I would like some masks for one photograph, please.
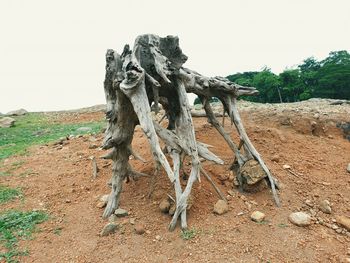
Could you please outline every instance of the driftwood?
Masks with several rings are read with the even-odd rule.
[[[255,159],[264,171],[272,191],[276,204],[280,205],[276,191],[276,181],[273,177],[246,134],[236,106],[236,98],[241,95],[253,95],[257,93],[255,88],[240,86],[221,77],[208,78],[182,66],[188,60],[179,46],[179,41],[177,37],[169,36],[162,38],[155,35],[142,35],[136,38],[132,51],[127,44],[121,54],[109,49],[106,54],[106,72],[104,86],[107,105],[106,116],[108,123],[103,144],[103,149],[112,149],[104,158],[113,159],[112,189],[103,216],[108,217],[118,207],[123,181],[144,175],[133,170],[129,162],[130,155],[142,160],[131,148],[131,144],[136,124],[140,125],[150,144],[156,172],[162,166],[175,190],[176,209],[168,229],[173,230],[179,218],[181,222],[181,228],[187,228],[186,212],[187,202],[194,183],[200,179],[200,171],[204,172],[205,176],[211,183],[223,200],[224,196],[201,166],[200,158],[220,164],[224,162],[209,150],[207,145],[196,141],[195,133],[187,95],[189,92],[197,94],[202,101],[209,121],[223,137],[235,155],[235,160],[231,167],[236,173],[238,181],[242,183],[245,179],[240,176],[240,169],[248,160]],[[243,149],[239,149],[217,120],[209,103],[210,97],[217,97],[224,104],[224,109],[237,129]],[[191,160],[191,171],[186,186],[182,189],[180,173],[184,156],[188,156]],[[165,129],[160,123],[152,118],[151,107],[158,113],[160,103],[164,108],[169,125]],[[169,163],[165,155],[167,152],[172,159],[173,168]],[[159,137],[165,144],[164,153],[160,146]]]

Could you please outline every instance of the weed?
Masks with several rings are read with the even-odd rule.
[[[283,223],[279,223],[281,224],[278,224],[278,227],[284,228],[288,227],[288,225]]]
[[[0,185],[0,204],[2,204],[12,200],[19,196],[21,196],[21,191],[20,189],[16,189],[3,186]]]
[[[190,229],[182,230],[181,233],[181,238],[185,240],[189,240],[193,238],[197,235],[198,231],[194,228]]]
[[[26,239],[30,238],[32,233],[36,230],[36,225],[43,222],[48,219],[48,215],[43,212],[39,211],[34,211],[24,212],[11,210],[4,213],[0,214],[0,244],[7,250],[5,253],[3,249],[0,250],[0,262],[5,259],[6,262],[18,262],[17,257],[20,256],[26,255],[29,253],[26,251],[19,251],[17,248],[17,244],[19,239]]]

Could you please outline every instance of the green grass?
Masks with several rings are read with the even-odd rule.
[[[198,231],[196,229],[192,228],[193,229],[189,229],[183,230],[181,232],[181,238],[185,240],[189,240],[193,238],[197,235]]]
[[[100,131],[103,125],[103,121],[97,122],[82,123],[64,124],[56,123],[46,115],[42,113],[30,113],[23,116],[14,117],[16,120],[15,126],[10,128],[0,128],[0,160],[4,159],[15,154],[25,154],[29,146],[46,143],[70,135],[75,135],[87,133],[96,133]],[[82,126],[91,128],[91,132],[78,132],[77,129]]]
[[[26,239],[31,238],[32,233],[37,230],[36,225],[43,222],[48,219],[48,215],[44,212],[38,211],[21,212],[21,211],[10,210],[0,214],[0,244],[4,247],[0,249],[0,263],[3,259],[7,262],[18,262],[18,256],[27,255],[29,251],[18,251],[18,243],[19,239]]]
[[[2,204],[12,200],[16,198],[17,197],[21,196],[21,191],[20,189],[16,189],[7,187],[0,185],[0,204]]]

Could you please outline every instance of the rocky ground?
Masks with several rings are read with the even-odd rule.
[[[305,102],[285,104],[261,104],[240,102],[239,107],[248,134],[281,186],[280,195],[282,206],[277,209],[267,188],[251,193],[240,193],[234,186],[228,168],[233,158],[232,153],[213,127],[206,122],[206,118],[194,118],[197,139],[213,146],[212,151],[225,161],[225,165],[221,166],[205,162],[204,166],[215,182],[227,196],[228,204],[218,204],[218,198],[208,182],[203,177],[201,183],[195,184],[192,195],[192,204],[188,214],[189,231],[181,232],[178,227],[174,232],[168,232],[167,226],[170,221],[168,195],[174,196],[172,188],[164,173],[159,174],[154,193],[148,198],[152,178],[144,178],[124,184],[120,208],[126,210],[118,212],[106,229],[107,220],[101,218],[104,202],[102,197],[110,192],[108,184],[112,169],[110,161],[99,159],[105,152],[99,149],[103,134],[78,136],[55,143],[31,147],[29,156],[16,156],[6,159],[1,169],[5,170],[17,163],[21,163],[10,177],[0,177],[0,184],[22,188],[25,198],[2,205],[1,209],[18,208],[46,210],[52,217],[40,226],[41,231],[35,234],[33,240],[23,242],[20,246],[27,246],[31,254],[23,258],[23,262],[350,262],[350,173],[346,170],[350,159],[350,143],[347,139],[350,120],[350,104],[314,99]],[[137,171],[153,175],[153,165],[147,141],[141,130],[137,128],[132,146],[147,161],[130,160]],[[95,121],[103,118],[103,113],[98,109],[52,113],[52,118],[62,123],[73,123],[80,120]],[[237,142],[237,134],[226,117],[225,128]],[[92,156],[96,158],[98,169],[97,177],[93,178]]]

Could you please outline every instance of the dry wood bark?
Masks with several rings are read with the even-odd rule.
[[[276,181],[254,147],[245,131],[236,106],[236,98],[241,95],[253,95],[257,93],[256,89],[235,84],[222,77],[209,78],[182,66],[187,60],[180,47],[178,37],[168,36],[164,38],[150,34],[137,37],[132,50],[126,45],[121,55],[110,49],[106,52],[106,72],[104,86],[107,105],[106,117],[108,122],[103,148],[112,150],[102,158],[113,159],[112,190],[103,216],[108,217],[118,208],[123,181],[145,175],[133,170],[129,163],[130,154],[140,160],[144,160],[134,152],[131,147],[135,126],[140,125],[150,144],[156,172],[162,166],[175,190],[176,209],[169,226],[170,231],[174,229],[180,217],[181,228],[187,228],[186,212],[187,202],[194,183],[200,180],[200,170],[205,175],[221,198],[225,199],[224,195],[201,166],[200,158],[220,164],[224,162],[209,150],[207,145],[197,142],[188,100],[187,93],[191,92],[196,94],[202,99],[209,122],[219,131],[235,155],[234,162],[231,167],[235,169],[238,181],[243,182],[240,172],[241,167],[250,159],[255,159],[264,171],[271,187],[276,204],[280,205],[276,191]],[[214,114],[209,103],[210,97],[218,97],[224,105],[224,113],[226,112],[237,129],[241,140],[239,148],[224,130]],[[184,156],[188,156],[191,161],[191,171],[186,185],[183,190],[180,181],[180,173]],[[159,103],[164,107],[168,121],[168,127],[164,128],[157,121],[152,118],[151,105],[158,113]],[[173,161],[172,168],[160,146],[159,138],[165,143],[166,149]]]

